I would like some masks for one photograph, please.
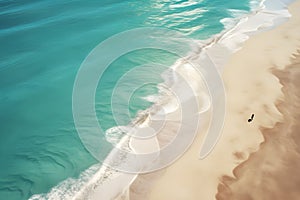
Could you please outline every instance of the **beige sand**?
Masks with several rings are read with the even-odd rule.
[[[300,197],[300,136],[299,132],[300,128],[300,122],[299,124],[300,114],[300,51],[295,59],[293,59],[293,63],[284,70],[280,71],[276,70],[274,72],[283,86],[284,100],[283,102],[278,103],[277,107],[284,116],[283,122],[277,123],[272,129],[262,129],[265,140],[258,151],[252,154],[249,159],[234,169],[235,178],[224,176],[222,182],[219,186],[219,191],[217,195],[217,200],[225,200],[229,199],[236,200],[245,200],[249,199],[262,200],[266,199],[279,200],[285,199],[292,200],[298,200]]]
[[[242,49],[233,55],[225,68],[223,76],[225,84],[227,96],[227,111],[224,129],[222,137],[214,150],[206,159],[202,160],[198,159],[203,134],[199,134],[199,136],[185,155],[172,165],[163,171],[145,175],[140,175],[132,185],[130,193],[131,200],[139,199],[162,200],[197,200],[201,199],[206,200],[214,199],[217,193],[217,189],[223,175],[233,177],[232,170],[248,158],[250,154],[258,150],[260,145],[264,140],[263,136],[260,131],[260,127],[272,128],[276,122],[284,120],[282,116],[275,105],[278,100],[283,100],[284,98],[278,78],[271,73],[272,68],[282,69],[291,62],[290,57],[300,46],[300,0],[298,0],[289,7],[290,11],[293,16],[289,21],[273,30],[253,36],[244,44]],[[253,112],[255,115],[253,123],[246,122]],[[251,188],[247,188],[251,193]]]

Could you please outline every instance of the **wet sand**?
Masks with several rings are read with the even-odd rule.
[[[199,161],[199,153],[203,138],[203,133],[199,134],[189,150],[176,162],[162,171],[147,174],[139,175],[130,188],[129,196],[131,200],[149,199],[154,200],[184,200],[237,199],[241,200],[256,199],[295,199],[297,195],[296,188],[300,188],[297,169],[300,169],[298,162],[299,158],[299,150],[296,133],[292,134],[293,130],[297,129],[296,125],[299,118],[297,113],[298,103],[295,94],[297,82],[289,81],[298,74],[297,69],[290,69],[291,57],[296,53],[300,46],[300,1],[298,0],[288,7],[292,16],[289,21],[269,31],[253,36],[244,44],[242,49],[232,56],[226,66],[222,75],[225,84],[227,99],[226,108],[227,112],[222,136],[212,153],[205,159]],[[252,113],[256,115],[250,124],[248,120]]]

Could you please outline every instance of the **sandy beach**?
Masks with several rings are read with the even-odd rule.
[[[226,65],[222,74],[225,85],[227,98],[225,123],[222,136],[212,153],[203,160],[199,160],[199,151],[204,138],[203,134],[199,134],[189,150],[176,162],[163,170],[152,173],[140,175],[131,185],[129,195],[131,200],[149,199],[154,200],[184,200],[237,199],[241,200],[246,199],[297,199],[299,192],[300,174],[297,170],[300,166],[300,153],[299,149],[300,139],[296,132],[298,127],[297,120],[299,116],[299,88],[300,60],[299,52],[300,46],[300,0],[297,0],[288,7],[292,16],[287,22],[271,30],[250,37],[239,51],[234,54]],[[253,121],[249,124],[248,119],[253,114],[255,114]]]
[[[220,185],[219,183],[217,198],[219,200],[224,199],[299,199],[300,193],[299,188],[300,178],[299,174],[300,162],[300,153],[299,149],[300,145],[299,128],[300,92],[299,88],[300,82],[298,78],[300,74],[300,52],[298,52],[290,65],[283,70],[274,70],[274,74],[279,78],[280,82],[283,86],[282,90],[284,95],[284,99],[277,103],[277,107],[283,115],[283,121],[278,123],[272,128],[262,128],[261,131],[265,140],[260,146],[258,151],[250,155],[249,159],[234,169],[234,177],[224,176]]]

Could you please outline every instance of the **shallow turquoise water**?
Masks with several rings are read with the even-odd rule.
[[[170,28],[181,31],[188,36],[198,39],[205,39],[223,30],[224,26],[220,22],[221,18],[232,17],[232,12],[227,9],[249,10],[249,2],[245,0],[226,1],[222,0],[206,0],[197,2],[189,1],[156,1],[152,0],[146,1],[133,0],[127,1],[115,0],[89,1],[43,0],[45,1],[24,0],[12,1],[0,1],[0,131],[0,199],[26,199],[33,194],[46,192],[66,178],[78,176],[80,172],[97,162],[81,144],[73,123],[72,112],[72,95],[73,83],[78,69],[86,56],[97,44],[116,33],[133,28],[153,26]],[[110,94],[117,79],[137,64],[142,64],[145,60],[159,62],[166,65],[172,64],[177,58],[165,52],[152,50],[145,50],[138,52],[134,52],[119,59],[108,69],[97,90],[96,105],[97,114],[101,125],[106,129],[116,125],[112,118],[110,104]],[[137,91],[130,101],[130,111],[133,118],[139,110],[147,108],[151,103],[140,98],[157,92],[155,85],[150,85]],[[157,82],[161,81],[158,77]]]

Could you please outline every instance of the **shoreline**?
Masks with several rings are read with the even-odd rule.
[[[269,29],[277,26],[278,22],[286,20],[290,15],[283,4],[276,2],[277,8],[273,8],[270,4],[266,6],[263,4],[269,1],[267,0],[263,0],[259,6],[254,8],[251,12],[239,17],[231,19],[234,23],[233,26],[225,29],[220,33],[212,36],[209,40],[200,41],[199,49],[187,56],[187,59],[193,62],[199,62],[201,59],[202,53],[200,53],[202,48],[206,51],[208,55],[218,67],[218,69],[223,69],[224,65],[227,60],[229,55],[239,50],[244,42],[246,41],[253,32],[260,32],[266,29]],[[134,183],[139,181],[139,176],[130,180],[129,182],[119,182],[118,180],[129,175],[125,173],[119,173],[118,178],[114,178],[108,183],[111,187],[104,185],[95,189],[90,196],[94,199],[96,199],[107,195],[100,191],[108,191],[114,199],[128,199],[132,194],[129,190]],[[166,142],[173,138],[167,135],[173,135],[173,131],[166,130],[157,136],[157,142],[161,147],[165,146]],[[205,133],[207,132],[209,122],[204,122],[205,125],[198,130],[198,132]],[[183,69],[183,73],[180,71],[182,66],[180,66],[179,70],[173,69],[183,76],[188,78],[189,72]],[[197,146],[201,147],[206,134],[202,134]],[[121,185],[125,186],[123,190],[115,190],[113,186],[115,184],[118,189]],[[221,52],[225,53],[221,57],[214,55]],[[177,124],[170,124],[170,130],[174,128]],[[178,67],[177,60],[171,68]],[[202,118],[211,114],[204,112]],[[201,80],[196,79],[195,78],[196,84]],[[202,151],[199,156],[204,156]],[[261,20],[267,18],[267,21]],[[203,47],[201,42],[205,43]],[[197,59],[193,59],[196,55]],[[169,115],[173,117],[173,113]],[[149,173],[152,178],[152,173]],[[195,90],[199,89],[197,86]],[[185,63],[181,63],[183,66]]]
[[[80,198],[84,196],[88,192],[89,192],[88,196],[92,197],[92,198],[96,199],[100,197],[105,193],[110,194],[107,196],[112,196],[118,192],[122,191],[127,200],[133,194],[123,188],[125,184],[127,188],[132,182],[127,180],[135,179],[131,177],[126,178],[127,175],[122,173],[115,173],[114,175],[114,170],[110,170],[102,165],[99,171],[95,173],[95,174],[87,183],[84,188],[81,189],[74,198]],[[221,41],[222,45],[227,45],[226,40],[227,33],[232,31],[239,34],[239,30],[234,30],[235,28],[234,26],[230,31],[226,32],[226,30],[223,31],[215,37],[210,38],[211,40],[207,46],[209,47]],[[199,151],[203,140],[204,134],[200,134],[196,142],[193,146],[193,151]],[[158,179],[164,175],[165,170],[161,170],[160,172],[151,174],[153,173],[148,174],[146,183],[148,179]],[[245,41],[234,41],[237,42],[232,46],[240,48],[240,44]],[[241,162],[241,160],[245,159],[243,154],[242,157],[237,151],[237,157],[241,157],[238,162]],[[125,177],[126,181],[119,181],[123,178],[113,178],[120,175]],[[189,157],[186,160],[193,159],[193,162],[197,162],[199,158]],[[221,65],[225,62],[221,58],[221,62],[219,62],[218,58],[214,58],[219,63],[217,64]],[[102,181],[107,183],[108,185],[103,184],[103,187],[97,184]],[[219,183],[219,180],[214,180],[213,184],[215,185]],[[242,34],[233,35],[236,37],[244,36],[242,31]],[[139,183],[140,179],[136,179],[133,183]],[[251,26],[248,31],[250,32],[254,30]],[[208,52],[214,56],[214,51]],[[111,183],[109,178],[106,177],[110,177],[114,183]],[[232,51],[237,51],[233,47]],[[148,184],[156,185],[152,182]],[[198,157],[199,152],[195,153]],[[147,188],[150,185],[145,184]],[[234,167],[235,165],[230,166],[230,168]],[[207,127],[203,127],[203,129],[207,129]],[[144,192],[148,190],[148,188],[145,189]],[[199,132],[206,132],[203,130]],[[117,190],[116,188],[122,188]],[[188,168],[188,166],[185,167]]]
[[[275,104],[278,100],[283,100],[283,95],[279,81],[271,72],[272,69],[282,70],[291,62],[290,58],[292,54],[296,53],[300,45],[300,37],[296,34],[300,31],[299,27],[300,23],[296,18],[300,18],[297,10],[300,6],[300,1],[297,0],[288,7],[293,16],[286,22],[269,31],[252,36],[243,44],[241,49],[232,56],[224,69],[223,75],[228,99],[226,120],[222,137],[211,155],[203,160],[198,159],[198,151],[201,144],[202,136],[198,136],[195,142],[185,155],[168,168],[164,169],[164,172],[156,172],[144,175],[139,175],[130,188],[130,200],[140,199],[136,193],[139,189],[139,185],[151,186],[146,184],[147,182],[152,185],[150,190],[144,188],[141,192],[149,192],[149,199],[214,199],[219,183],[231,178],[224,179],[224,177],[234,177],[234,169],[249,158],[250,154],[257,151],[264,140],[263,136],[260,132],[260,127],[271,128],[278,122],[283,121],[283,116],[278,110]],[[253,122],[250,124],[246,121],[252,113],[256,114]]]

